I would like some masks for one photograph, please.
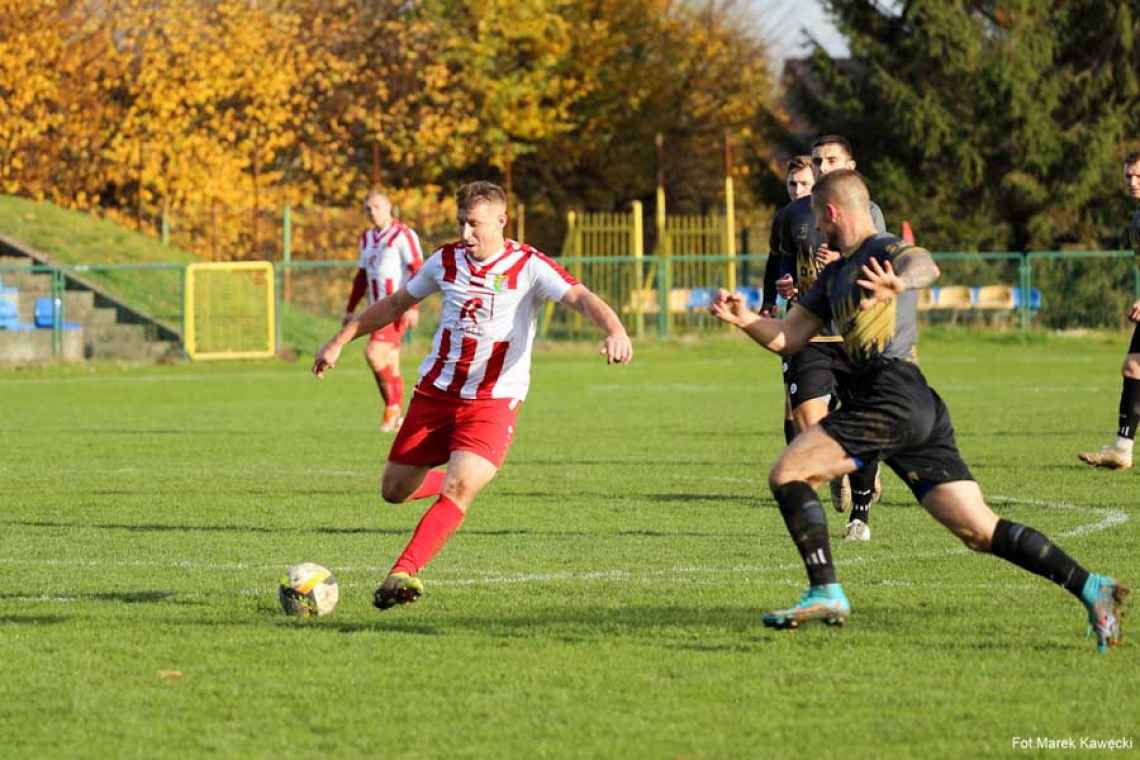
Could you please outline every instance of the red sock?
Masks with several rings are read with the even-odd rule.
[[[415,575],[439,552],[464,519],[464,513],[453,501],[441,495],[422,517],[410,541],[392,568],[391,573],[403,572]]]
[[[373,368],[372,374],[376,382],[376,386],[380,391],[380,398],[383,399],[385,407],[392,402],[388,399],[392,398],[391,384],[388,381],[388,370],[384,369],[377,371]]]
[[[402,406],[402,402],[404,387],[402,376],[389,373],[388,380],[389,395],[387,401],[388,405]]]
[[[442,491],[442,486],[445,479],[445,471],[441,470],[429,470],[420,486],[409,496],[409,500],[416,500],[434,496],[439,496]]]
[[[401,400],[399,396],[393,396],[392,387],[392,381],[393,377],[389,368],[385,368],[375,373],[377,383],[381,390],[381,394],[387,406],[395,405],[399,406]]]

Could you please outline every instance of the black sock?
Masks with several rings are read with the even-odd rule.
[[[785,418],[784,423],[784,435],[786,444],[790,444],[796,435],[796,430],[794,421]]]
[[[1119,407],[1119,422],[1118,435],[1128,439],[1134,439],[1136,434],[1137,426],[1140,421],[1140,380],[1124,377]]]
[[[772,489],[788,530],[804,561],[811,586],[836,583],[836,575],[830,551],[825,512],[814,490],[805,481],[794,481]]]
[[[869,526],[869,513],[874,493],[874,485],[879,466],[877,460],[867,464],[849,475],[849,479],[852,492],[852,509],[849,520],[860,520]]]
[[[1061,586],[1079,598],[1090,573],[1042,534],[1030,527],[999,519],[992,538],[991,553]]]

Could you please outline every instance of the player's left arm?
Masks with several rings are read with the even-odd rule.
[[[599,352],[606,357],[608,363],[626,364],[632,360],[633,354],[632,344],[618,316],[608,304],[582,284],[578,283],[569,288],[563,296],[560,303],[588,317],[602,330],[606,332],[607,336]]]
[[[860,303],[860,309],[868,309],[878,303],[888,302],[905,291],[919,289],[929,286],[939,277],[940,271],[928,250],[918,247],[910,247],[892,259],[887,259],[882,262],[873,257],[862,267],[863,278],[856,283],[869,292]]]
[[[878,233],[886,233],[886,226],[884,216],[880,207],[872,201],[870,203],[869,210],[872,218],[872,222],[875,228]]]

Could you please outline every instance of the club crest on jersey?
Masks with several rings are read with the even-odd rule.
[[[798,240],[806,240],[808,237],[808,224],[801,224],[796,226],[793,232],[793,236]]]

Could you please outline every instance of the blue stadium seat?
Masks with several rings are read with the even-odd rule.
[[[50,297],[42,297],[36,299],[34,311],[34,326],[40,328],[52,328],[55,318],[55,313],[54,300]],[[81,324],[73,322],[63,322],[61,325],[62,329],[69,330],[81,329]]]
[[[1030,288],[1029,295],[1028,306],[1031,311],[1039,310],[1042,306],[1043,298],[1042,291],[1037,288]],[[1014,288],[1014,302],[1015,308],[1020,308],[1022,304],[1022,298],[1023,288]]]
[[[23,323],[20,320],[18,312],[18,303],[16,299],[16,293],[15,289],[5,289],[11,291],[10,293],[0,293],[0,330],[13,331],[21,331],[34,329],[32,325]]]
[[[690,310],[696,310],[707,309],[712,303],[715,291],[711,288],[695,288],[690,291],[687,307]]]
[[[741,287],[736,289],[737,293],[744,295],[748,308],[755,310],[759,310],[762,305],[762,292],[760,288],[751,286]]]
[[[17,329],[19,324],[18,305],[15,292],[10,293],[6,292],[9,289],[2,289],[0,292],[0,329],[10,330]]]
[[[34,323],[36,327],[52,327],[54,322],[54,309],[53,300],[49,297],[42,297],[35,300],[34,317]]]

